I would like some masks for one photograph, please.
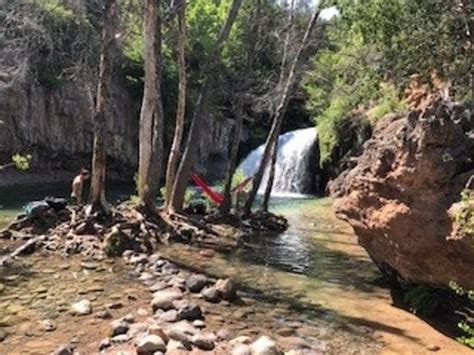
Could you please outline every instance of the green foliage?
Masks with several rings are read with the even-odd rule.
[[[461,204],[459,209],[455,216],[455,223],[460,227],[461,233],[467,236],[474,238],[474,191],[466,189],[461,194]]]
[[[465,313],[459,312],[461,314],[467,319],[459,322],[458,325],[459,329],[463,331],[464,335],[457,338],[458,341],[474,349],[474,321],[472,317],[468,317]],[[465,291],[460,285],[453,281],[450,282],[450,287],[457,295],[462,296],[467,296],[471,304],[471,308],[474,307],[474,290]]]
[[[336,5],[341,15],[326,26],[326,35],[322,39],[321,49],[313,60],[313,70],[306,75],[303,86],[309,97],[307,107],[312,113],[318,127],[323,164],[329,162],[334,151],[339,145],[342,134],[338,134],[338,127],[344,126],[341,122],[365,115],[372,124],[390,112],[403,111],[405,108],[401,98],[412,74],[419,74],[425,82],[434,85],[436,79],[451,82],[455,99],[469,98],[470,92],[470,69],[472,62],[471,49],[466,31],[466,25],[469,20],[469,11],[452,0],[432,0],[420,1],[398,0],[391,1],[381,0],[328,0],[322,2],[322,7]]]
[[[394,82],[398,85],[406,83],[411,75],[417,73],[429,80],[434,72],[441,79],[451,81],[454,88],[457,99],[468,98],[470,94],[470,70],[472,63],[472,51],[469,34],[466,30],[470,20],[470,11],[468,2],[460,2],[456,0],[426,0],[422,1],[400,0],[387,1],[383,0],[367,0],[363,1],[341,0],[324,1],[325,5],[336,5],[342,14],[337,26],[343,32],[355,32],[361,35],[366,45],[374,46],[381,55],[379,61],[381,70]]]
[[[442,299],[441,294],[434,289],[430,287],[422,285],[415,286],[405,293],[404,298],[405,303],[407,304],[412,312],[416,314],[420,314],[426,316],[433,314],[438,307],[442,303]]]
[[[373,124],[386,115],[390,113],[394,113],[401,112],[407,109],[407,107],[404,103],[399,97],[393,84],[381,83],[380,88],[381,97],[378,103],[372,109],[367,112],[367,116],[370,122]]]
[[[234,173],[233,177],[232,178],[232,186],[234,187],[240,184],[245,180],[247,179],[247,177],[243,169],[242,168],[238,168]]]
[[[28,154],[24,155],[18,154],[13,155],[12,157],[12,161],[17,169],[22,170],[29,170],[32,159],[32,155]]]
[[[41,0],[30,3],[32,7],[37,7],[31,11],[39,28],[30,49],[34,54],[32,58],[33,62],[33,70],[39,83],[50,88],[58,86],[63,80],[74,76],[82,69],[84,63],[97,63],[99,42],[97,33],[87,17],[78,14],[58,0]]]

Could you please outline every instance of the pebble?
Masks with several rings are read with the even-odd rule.
[[[191,339],[192,344],[199,348],[199,349],[207,351],[213,350],[215,346],[214,341],[214,337],[208,334],[195,334]]]
[[[173,309],[171,309],[159,315],[158,320],[161,322],[166,322],[171,323],[175,322],[179,320],[179,318],[177,310]]]
[[[145,309],[141,308],[140,307],[137,311],[137,314],[140,316],[145,316],[149,315],[149,311]]]
[[[229,279],[221,279],[216,282],[215,287],[223,299],[230,301],[234,300],[237,296],[237,289],[238,289],[237,285],[233,280],[228,278]]]
[[[150,334],[145,336],[138,341],[137,344],[136,350],[137,354],[150,354],[154,353],[158,351],[162,351],[162,352],[166,351],[166,344],[164,340],[159,336],[154,334]]]
[[[254,343],[252,343],[250,347],[252,352],[252,355],[278,355],[281,353],[278,349],[275,341],[267,336],[261,336],[261,337],[257,339]]]
[[[122,319],[124,322],[125,320],[125,322],[130,324],[135,322],[135,316],[134,318],[133,314],[129,314],[125,315]]]
[[[190,321],[203,318],[202,317],[202,312],[200,306],[196,304],[192,303],[188,303],[183,305],[178,309],[177,315],[178,313],[178,318],[182,320],[190,320]]]
[[[209,301],[207,302],[215,303],[219,302],[220,298],[219,294],[216,288],[214,287],[209,287],[211,288],[207,288],[202,291],[201,294],[204,300]]]
[[[149,325],[148,332],[149,334],[153,334],[158,336],[166,342],[164,343],[168,343],[169,341],[169,337],[161,327],[155,324],[150,326]]]
[[[115,302],[113,303],[109,303],[107,306],[107,308],[112,309],[119,309],[123,308],[123,304],[120,302]]]
[[[178,290],[174,289],[168,289],[160,291],[154,293],[153,299],[151,303],[153,310],[162,309],[166,311],[173,308],[173,301],[182,298],[182,292]]]
[[[190,292],[197,293],[199,292],[210,283],[209,279],[204,275],[196,274],[190,276],[186,279],[185,284],[186,287]]]
[[[127,333],[129,329],[129,327],[128,323],[122,320],[116,320],[111,323],[111,334],[113,337]]]
[[[83,269],[89,270],[93,270],[97,269],[98,265],[97,263],[93,262],[84,261],[80,263],[80,264]]]
[[[223,340],[226,341],[234,338],[235,336],[235,332],[232,331],[227,329],[220,329],[217,333],[217,337],[219,340]]]
[[[252,352],[250,346],[245,344],[240,344],[238,345],[232,349],[231,355],[252,355]]]
[[[111,340],[112,343],[125,343],[129,341],[130,340],[130,336],[126,334],[119,334],[121,335],[114,336]]]
[[[159,281],[158,281],[153,284],[153,285],[149,287],[149,289],[151,292],[155,292],[163,290],[167,288],[168,288],[168,286],[165,282]]]
[[[99,344],[99,351],[101,351],[111,346],[111,342],[109,338],[106,338],[102,340]]]
[[[295,333],[295,329],[291,328],[280,328],[275,331],[275,333],[283,337],[287,337],[293,335]]]
[[[48,332],[51,331],[53,331],[57,329],[56,325],[50,320],[46,319],[48,320],[45,320],[41,321],[41,325],[44,330]]]
[[[3,342],[6,338],[8,335],[6,331],[0,328],[0,342]]]
[[[441,349],[438,345],[434,344],[431,344],[427,346],[426,349],[433,352],[439,351]]]
[[[166,333],[170,339],[173,339],[181,342],[185,346],[191,343],[191,337],[198,332],[192,325],[185,321],[181,321],[174,324],[168,328],[167,327]]]
[[[75,347],[71,344],[65,344],[60,346],[54,351],[54,355],[73,355]]]
[[[72,305],[72,312],[77,315],[87,315],[92,313],[92,309],[90,300],[84,299],[80,301],[73,304]]]
[[[206,326],[205,322],[199,319],[195,320],[194,319],[193,326],[199,329],[205,328]]]
[[[105,320],[106,319],[111,319],[112,317],[112,315],[110,311],[108,310],[102,310],[98,312],[97,311],[96,318],[97,318]]]

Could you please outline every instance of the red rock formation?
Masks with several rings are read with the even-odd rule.
[[[460,194],[469,179],[474,173],[474,119],[472,113],[472,105],[453,105],[439,100],[422,111],[413,111],[407,115],[387,116],[377,124],[372,138],[365,145],[364,150],[355,167],[342,173],[328,188],[335,199],[335,209],[338,216],[348,222],[354,229],[362,245],[381,269],[396,270],[405,280],[436,285],[447,285],[451,280],[468,289],[474,289],[474,237],[448,239],[453,231],[453,222],[448,213],[449,208],[460,199]]]

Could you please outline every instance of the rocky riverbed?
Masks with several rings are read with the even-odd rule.
[[[275,354],[362,353],[376,353],[377,346],[371,341],[369,328],[344,326],[336,321],[326,321],[322,318],[311,320],[301,317],[286,303],[268,304],[256,300],[232,280],[217,280],[180,267],[157,253],[150,255],[126,252],[123,258],[94,261],[75,257],[61,258],[39,254],[19,261],[2,270],[0,291],[1,327],[0,347],[5,354],[33,354],[55,352],[59,354],[119,353],[124,354],[180,354],[184,353],[245,354]]]

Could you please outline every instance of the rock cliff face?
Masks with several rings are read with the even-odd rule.
[[[456,281],[466,289],[474,289],[474,238],[467,236],[463,238],[450,238],[455,228],[448,212],[451,206],[461,199],[460,195],[470,177],[474,174],[474,119],[472,113],[473,104],[457,105],[438,101],[422,111],[414,111],[407,115],[389,116],[377,124],[372,139],[366,142],[364,150],[355,167],[341,174],[328,188],[335,199],[335,209],[338,216],[348,222],[354,229],[362,245],[381,269],[394,271],[408,281],[445,286],[451,281]]]
[[[27,174],[13,171],[1,171],[0,176],[0,186],[6,186],[21,182],[62,180],[69,178],[82,166],[89,166],[93,138],[93,124],[92,120],[95,100],[96,80],[93,76],[84,76],[74,81],[66,82],[55,88],[49,89],[38,85],[26,77],[20,77],[10,73],[2,73],[0,80],[0,162],[7,161],[14,152],[27,152],[34,155],[32,170]],[[112,89],[113,118],[109,124],[108,129],[110,140],[108,147],[110,174],[112,178],[132,177],[136,169],[138,150],[138,126],[140,102],[134,101],[128,92],[119,75],[114,78]],[[199,170],[205,174],[209,174],[215,177],[222,177],[227,160],[230,134],[234,121],[225,119],[219,120],[210,117],[209,122],[199,146]],[[166,137],[168,142],[172,137]]]

